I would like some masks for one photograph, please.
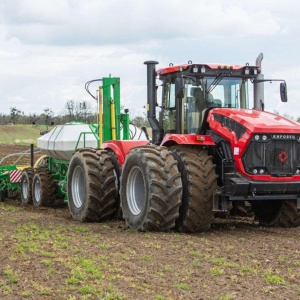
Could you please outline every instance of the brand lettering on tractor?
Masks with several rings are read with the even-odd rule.
[[[275,139],[283,139],[281,140],[290,139],[296,139],[296,136],[294,135],[276,134],[278,135],[272,135],[272,138]]]

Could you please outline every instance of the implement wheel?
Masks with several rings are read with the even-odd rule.
[[[171,152],[166,147],[148,146],[143,146],[132,149],[128,156],[122,169],[121,182],[121,192],[120,190],[122,208],[124,217],[130,228],[140,231],[164,231],[169,230],[175,227],[175,221],[179,215],[179,207],[181,203],[181,194],[182,186],[177,166],[177,162],[173,157]]]
[[[208,154],[206,150],[199,149],[186,146],[175,146],[170,149],[173,151],[174,158],[178,161],[178,167],[181,174],[183,188],[182,199],[182,204],[180,208],[178,221],[176,221],[176,230],[183,232],[197,232],[204,231],[209,229],[214,218],[214,214],[212,210],[213,206],[213,192],[218,188],[217,183],[217,175],[215,171],[215,166],[212,162],[212,157]]]
[[[110,218],[113,216],[116,211],[116,195],[117,187],[115,183],[115,179],[114,166],[107,151],[99,149],[79,149],[73,156],[70,162],[68,173],[67,187],[69,208],[73,218],[82,222],[89,221],[98,221]]]
[[[270,201],[267,200],[263,201],[253,201],[251,202],[255,215],[259,222],[261,226],[272,227],[296,227],[300,225],[300,213],[297,208],[297,204],[296,200],[284,200],[280,201],[270,200]]]
[[[49,170],[43,169],[39,169],[41,170],[36,170],[36,172],[33,177],[32,184],[32,198],[34,206],[40,207],[43,206],[48,206],[52,205],[55,199],[56,195],[55,183],[51,173]]]
[[[29,204],[33,202],[32,199],[32,186],[33,174],[34,172],[32,168],[28,168],[24,169],[21,176],[20,189],[21,198],[21,202],[25,204]]]

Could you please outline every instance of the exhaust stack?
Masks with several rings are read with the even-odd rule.
[[[254,82],[254,109],[259,110],[264,110],[264,82],[258,82],[256,81],[264,80],[264,76],[261,72],[257,77]],[[263,53],[260,53],[256,59],[256,66],[260,68],[261,70],[261,63],[263,59]]]
[[[156,74],[155,65],[159,63],[156,61],[147,61],[143,63],[147,65],[147,117],[149,122],[152,129],[152,142],[158,146],[161,142],[163,138],[163,130],[161,125],[157,119],[156,118],[156,84],[155,80],[156,78]]]

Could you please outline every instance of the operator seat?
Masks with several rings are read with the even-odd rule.
[[[191,109],[189,113],[189,122],[188,120],[189,126],[188,125],[190,134],[191,132],[195,133],[197,132],[202,121],[201,117],[203,109],[206,107],[205,102],[204,92],[201,87],[192,87],[190,93],[190,94],[192,98],[191,105]]]
[[[191,91],[192,101],[195,105],[195,110],[199,112],[203,110],[205,107],[205,100],[204,93],[202,89],[203,88],[197,87],[193,87],[195,88],[191,88]]]
[[[222,101],[219,99],[214,99],[212,94],[208,93],[207,96],[207,106],[208,108],[215,107],[222,107]]]

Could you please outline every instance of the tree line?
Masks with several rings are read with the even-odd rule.
[[[86,101],[78,101],[70,100],[65,103],[63,112],[59,114],[55,115],[52,109],[46,107],[41,114],[34,113],[26,114],[22,111],[16,107],[11,107],[9,114],[0,113],[0,125],[17,124],[24,124],[47,125],[59,125],[72,122],[98,123],[98,111],[96,112],[92,107],[90,103]],[[149,127],[149,123],[144,116],[134,116],[130,114],[131,123],[139,127],[145,126]]]
[[[69,122],[80,121],[89,123],[96,122],[98,114],[95,113],[92,108],[90,103],[86,101],[76,102],[72,100],[68,100],[65,105],[62,114],[55,115],[51,108],[45,108],[41,114],[34,113],[26,114],[22,111],[16,107],[11,107],[9,114],[0,113],[0,125],[11,124],[26,124],[49,125],[53,123],[57,125],[62,124]]]

